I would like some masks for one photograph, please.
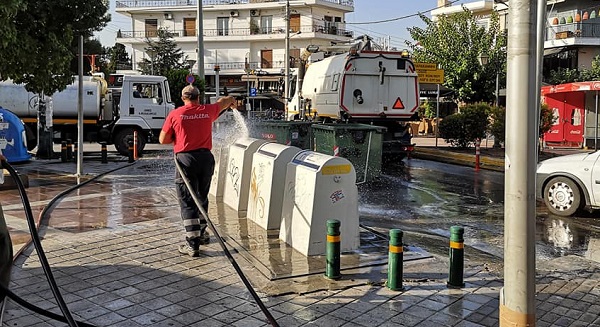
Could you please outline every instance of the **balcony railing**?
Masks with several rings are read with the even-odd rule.
[[[546,41],[551,40],[571,38],[600,38],[600,22],[578,22],[580,23],[575,23],[554,25],[547,29]]]
[[[251,72],[263,69],[285,69],[285,61],[263,61],[262,63],[258,62],[250,62],[247,67],[249,74],[254,74]],[[219,62],[218,64],[221,71],[228,71],[232,70],[241,71],[246,71],[246,62]],[[215,63],[205,63],[204,66],[206,72],[213,71]],[[290,68],[299,68],[299,61],[295,60],[291,60],[290,64]]]
[[[119,0],[115,2],[117,8],[153,7],[163,7],[186,6],[197,6],[197,0]],[[249,4],[258,2],[253,0],[203,0],[202,4],[207,6],[224,5]],[[354,0],[319,0],[321,1],[345,6],[354,7]],[[287,0],[263,0],[259,2],[284,2]]]
[[[207,37],[226,36],[238,36],[261,35],[285,35],[285,27],[273,27],[271,28],[241,28],[219,29],[203,29],[203,36]],[[302,26],[299,31],[295,31],[289,32],[295,37],[294,33],[300,32],[300,36],[303,33],[318,33],[334,35],[352,38],[354,32],[337,28],[334,26],[327,27],[319,25],[315,25],[311,26]],[[117,38],[150,38],[157,37],[157,32],[153,30],[149,31],[121,31],[117,34]],[[169,34],[173,37],[195,37],[196,33],[195,30],[169,30]]]

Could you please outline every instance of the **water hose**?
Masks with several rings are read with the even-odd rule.
[[[25,244],[22,248],[16,255],[17,256],[32,243],[37,251],[39,259],[58,305],[64,316],[59,315],[31,304],[24,300],[2,285],[0,285],[0,290],[17,303],[26,308],[32,311],[45,316],[62,322],[66,322],[70,326],[94,327],[94,325],[79,321],[74,320],[66,305],[62,297],[52,274],[40,241],[35,222],[34,222],[30,204],[24,187],[19,175],[14,169],[6,160],[2,160],[2,167],[7,170],[15,182],[23,203],[26,216],[31,236],[31,241]],[[107,174],[133,165],[129,164],[100,174],[82,183],[80,183],[56,195],[41,212],[38,218],[38,223],[42,223],[42,219],[46,217],[48,212],[60,198],[76,189],[81,187]],[[3,307],[0,312],[3,313]]]
[[[176,167],[184,182],[197,207],[206,220],[208,225],[218,241],[227,257],[242,281],[269,322],[274,327],[279,327],[279,325],[271,314],[258,295],[231,254],[212,222],[209,218],[208,215],[204,209],[192,188],[189,181],[176,157],[174,159]]]

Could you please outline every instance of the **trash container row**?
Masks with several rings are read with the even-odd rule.
[[[295,146],[301,149],[306,149],[325,154],[343,157],[349,160],[355,166],[357,183],[374,181],[380,174],[382,165],[383,134],[387,131],[385,127],[362,124],[319,124],[302,121],[259,121],[253,123],[250,129],[250,137],[264,139],[287,145]]]

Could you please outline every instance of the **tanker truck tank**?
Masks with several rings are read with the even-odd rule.
[[[0,106],[9,109],[14,113],[21,118],[33,117],[37,117],[36,102],[37,104],[38,95],[32,92],[28,92],[22,84],[14,84],[11,80],[0,82]],[[84,118],[96,118],[100,115],[104,99],[106,92],[106,88],[100,80],[92,77],[84,77],[83,88],[83,108]],[[74,83],[67,86],[65,90],[51,94],[53,105],[53,116],[56,118],[77,116],[78,82],[76,77]]]

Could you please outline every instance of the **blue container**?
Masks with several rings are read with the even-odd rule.
[[[0,107],[0,149],[2,153],[7,159],[8,163],[14,163],[27,161],[31,159],[31,155],[28,153],[25,138],[25,128],[19,117],[7,109]]]

